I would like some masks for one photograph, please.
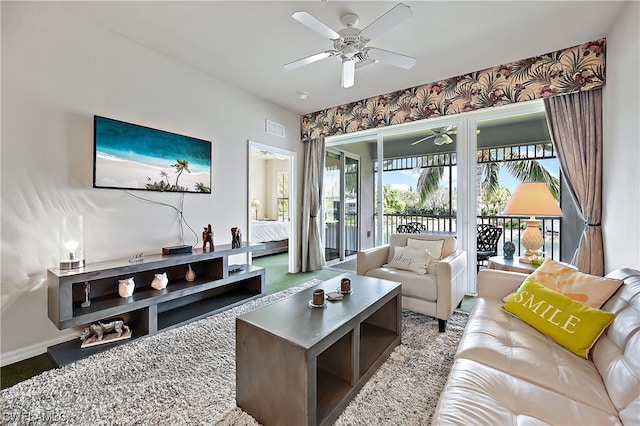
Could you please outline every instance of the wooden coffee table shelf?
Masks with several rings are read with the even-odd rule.
[[[323,425],[332,423],[401,340],[401,287],[399,283],[351,274],[344,274],[267,306],[236,318],[236,399],[238,406],[251,415],[262,425]],[[353,292],[339,302],[327,302],[326,308],[310,308],[308,304],[314,289],[322,288],[327,292],[336,290],[344,276],[351,278]]]

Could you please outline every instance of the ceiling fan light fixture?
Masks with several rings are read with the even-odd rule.
[[[355,61],[351,59],[343,61],[342,80],[342,88],[349,88],[353,86],[355,81]]]
[[[439,146],[445,145],[453,142],[453,140],[450,136],[446,134],[444,134],[437,136],[434,140],[434,145]]]

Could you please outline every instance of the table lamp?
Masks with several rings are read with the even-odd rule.
[[[85,267],[84,244],[84,239],[83,216],[73,216],[71,217],[64,217],[61,224],[60,243],[60,259],[59,268],[62,270],[75,269]]]
[[[526,263],[531,263],[531,259],[540,255],[540,251],[544,244],[544,238],[539,229],[539,221],[535,217],[561,217],[563,214],[556,201],[545,183],[539,182],[527,182],[519,185],[511,197],[503,213],[504,215],[513,216],[527,216],[531,217],[527,221],[527,227],[522,235],[522,244],[526,249],[525,256],[519,259]]]
[[[255,210],[255,218],[257,221],[258,217],[258,210],[261,205],[260,199],[256,198],[252,201],[251,205]]]

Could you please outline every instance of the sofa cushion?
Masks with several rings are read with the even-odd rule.
[[[615,293],[622,283],[621,280],[614,279],[596,276],[580,272],[574,269],[556,262],[552,259],[548,259],[530,275],[531,279],[549,288],[588,306],[598,309]]]
[[[447,385],[441,395],[439,403],[431,425],[530,425],[535,424],[558,425],[576,425],[580,424],[591,425],[609,425],[620,424],[617,414],[606,409],[602,409],[603,403],[594,405],[577,401],[562,388],[556,390],[538,385],[500,370],[469,359],[457,358],[454,363]],[[536,366],[535,371],[542,370]],[[609,401],[605,394],[603,399]]]
[[[502,303],[501,299],[485,298],[478,298],[468,321],[456,355],[457,359],[470,359],[502,371],[508,374],[570,397],[582,403],[596,407],[600,410],[614,415],[617,411],[609,398],[601,377],[593,362],[575,355],[535,329],[501,309]]]
[[[437,274],[437,266],[439,262],[442,258],[442,250],[444,243],[444,239],[436,240],[424,240],[411,238],[407,238],[407,247],[418,249],[425,251],[429,254],[431,258],[427,268],[427,273],[433,274]]]
[[[441,254],[442,258],[448,257],[456,251],[457,239],[453,236],[429,234],[391,234],[389,238],[389,247],[400,246],[408,246],[408,239],[429,240],[442,240],[444,241]],[[389,249],[387,263],[391,261],[392,251]]]
[[[417,274],[423,275],[427,273],[428,266],[433,257],[425,250],[421,250],[416,248],[396,246],[390,249],[394,251],[392,261],[382,266],[391,268],[404,270],[413,272]]]
[[[395,281],[402,283],[402,296],[406,296],[431,301],[437,301],[437,287],[436,276],[431,274],[419,275],[412,272],[386,267],[371,269],[366,274],[367,276]]]
[[[614,314],[589,307],[533,281],[528,277],[515,294],[510,297],[503,307],[507,311],[511,313],[579,356],[588,358],[590,349],[614,318]]]

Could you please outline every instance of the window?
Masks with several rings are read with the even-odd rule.
[[[277,220],[282,222],[289,221],[289,174],[286,172],[277,172]]]

